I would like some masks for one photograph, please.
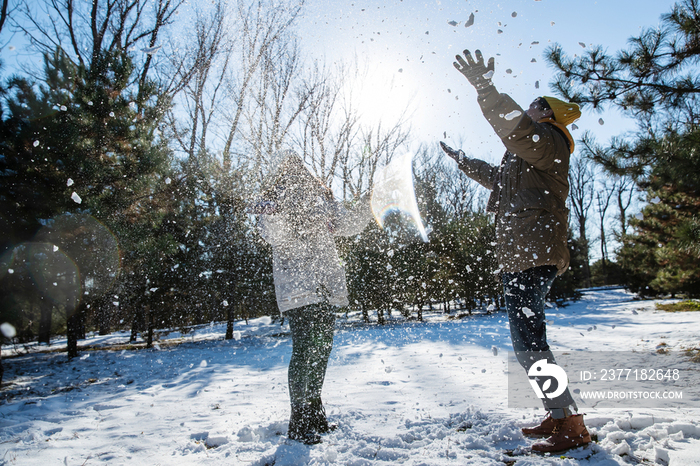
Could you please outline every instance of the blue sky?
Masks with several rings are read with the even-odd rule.
[[[412,121],[414,144],[444,139],[481,158],[494,162],[501,159],[503,147],[481,115],[475,101],[475,91],[452,66],[455,54],[465,49],[481,49],[485,56],[496,56],[496,73],[493,80],[501,92],[509,93],[525,108],[535,96],[553,94],[548,85],[554,74],[543,58],[544,51],[552,43],[560,43],[568,54],[577,54],[594,45],[601,44],[612,52],[625,47],[629,37],[639,34],[643,27],[657,26],[663,13],[669,12],[674,1],[621,1],[507,0],[498,2],[483,0],[308,0],[306,12],[299,24],[303,45],[308,58],[350,62],[356,59],[369,70],[362,84],[356,84],[355,97],[363,113],[389,121],[396,118],[401,109],[408,108]],[[580,128],[572,133],[579,139],[585,130],[592,130],[602,141],[632,129],[634,123],[623,118],[615,110],[601,113],[586,113],[577,124]],[[465,28],[470,13],[474,13],[474,25]]]

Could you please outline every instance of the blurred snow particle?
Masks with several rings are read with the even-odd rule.
[[[511,15],[513,18],[517,17],[517,12],[514,11],[514,13],[513,11]]]
[[[14,338],[16,335],[16,330],[14,326],[9,323],[4,323],[0,325],[0,332],[4,337],[9,338]]]
[[[93,106],[94,105],[92,101],[90,101],[86,104],[89,106]]]
[[[492,346],[491,350],[492,350],[493,355],[496,356],[498,355],[498,348],[496,346]]]
[[[539,89],[540,85],[539,80],[535,82],[535,88],[538,89]]]
[[[555,24],[554,20],[553,22],[552,20],[550,23],[551,26],[554,26]],[[540,0],[535,0],[538,1]]]
[[[39,146],[40,142],[37,140],[35,140],[33,144],[34,148],[35,147]]]
[[[572,129],[573,130],[577,130],[578,128],[578,126],[574,124],[571,125]]]
[[[81,360],[85,360],[90,357],[90,356],[89,352],[88,354],[86,354],[80,357]]]
[[[109,115],[110,117],[114,117],[115,115],[115,113],[114,112],[110,112]]]
[[[506,73],[508,74],[512,74],[512,69],[506,69]]]
[[[163,45],[159,45],[159,46],[150,47],[142,49],[140,50],[143,52],[149,55],[151,55],[157,52],[162,46]]]
[[[13,51],[15,50],[15,46],[11,45],[8,48],[9,51]]]
[[[206,360],[202,360],[200,364],[200,367],[205,368],[203,367],[207,367],[208,364],[207,364]]]
[[[14,274],[14,269],[10,268],[8,270],[9,275],[10,274]]]
[[[531,63],[535,63],[537,62],[536,58],[532,58],[531,61]]]
[[[403,69],[401,68],[399,68],[398,72],[401,73],[403,72]]]
[[[528,307],[524,307],[522,308],[522,312],[526,317],[530,318],[535,316],[534,312],[529,308]]]
[[[53,245],[53,252],[57,252],[59,251],[59,247],[55,245]]]
[[[499,29],[497,30],[497,34],[502,34],[503,32],[503,30]]]
[[[661,202],[661,199],[657,196],[650,200],[652,201],[649,201],[653,204],[657,204]]]
[[[583,48],[587,47],[586,46],[586,44],[582,42],[579,42],[579,45]]]
[[[394,370],[393,369],[391,366],[387,366],[386,368],[385,366],[385,370],[384,368],[385,373],[390,373]]]
[[[632,312],[634,315],[638,315],[638,312],[636,310],[632,310]]]
[[[535,134],[532,138],[533,142],[538,142],[540,138],[539,135]]]
[[[640,220],[644,220],[644,214],[641,212],[640,212],[635,215],[636,220],[637,219]]]
[[[599,118],[598,122],[600,125],[604,125],[604,120],[601,118]]]
[[[61,105],[60,108],[61,111],[67,111],[67,107],[65,105]]]
[[[481,371],[482,373],[486,373],[486,369],[482,369]]]
[[[132,101],[132,102],[129,103],[129,107],[133,110],[136,110],[136,103]]]
[[[492,78],[494,74],[494,70],[491,70],[489,71],[482,76],[486,79],[490,79]]]
[[[75,203],[80,204],[82,203],[82,200],[80,196],[75,192],[73,192],[71,196],[71,198]]]
[[[170,177],[166,177],[165,179],[165,183],[169,185],[171,183],[171,179]]]
[[[69,187],[73,185],[74,183],[74,181],[70,178],[69,177],[66,183],[67,186]]]
[[[535,41],[531,42],[531,45],[538,45],[539,43],[539,41]]]
[[[515,110],[505,115],[504,118],[508,121],[510,121],[522,115],[522,111],[521,113],[519,110]]]
[[[229,305],[228,301],[227,300],[223,300],[222,304],[224,307],[228,307]]]
[[[465,27],[469,27],[473,25],[474,23],[475,18],[474,13],[470,13],[470,15],[468,19],[465,23]]]
[[[452,21],[448,21],[448,24],[454,27],[455,25],[456,27],[459,23],[453,20]]]

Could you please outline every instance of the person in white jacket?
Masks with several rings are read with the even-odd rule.
[[[307,170],[302,160],[293,151],[287,151],[280,157],[281,161],[261,199],[253,208],[253,212],[259,214],[259,227],[261,235],[273,248],[273,273],[276,297],[280,312],[288,319],[292,336],[293,348],[288,371],[288,376],[291,410],[288,438],[310,444],[320,442],[320,435],[336,427],[328,424],[321,399],[321,393],[328,361],[332,348],[336,308],[348,305],[345,271],[335,248],[334,235],[348,236],[359,234],[373,217],[368,202],[364,199],[356,203],[353,209],[347,209],[334,199],[332,192]]]

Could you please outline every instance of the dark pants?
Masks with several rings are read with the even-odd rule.
[[[316,400],[320,401],[321,393],[327,366],[333,344],[333,339],[335,319],[334,307],[327,303],[319,303],[290,310],[285,313],[289,321],[292,336],[293,348],[288,371],[288,379],[290,400],[293,407],[307,405]]]
[[[547,342],[546,333],[545,298],[550,289],[557,274],[556,266],[541,266],[514,273],[503,273],[502,278],[513,346],[517,358],[519,362],[527,372],[534,363],[545,358],[549,364],[556,364]],[[544,407],[551,413],[553,418],[561,418],[571,414],[571,409],[577,409],[568,387],[562,394],[553,399],[543,398]]]

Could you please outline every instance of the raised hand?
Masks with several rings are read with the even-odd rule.
[[[464,58],[458,54],[454,63],[455,68],[463,74],[475,88],[479,91],[492,85],[491,79],[494,73],[495,61],[493,57],[490,58],[487,65],[484,64],[484,58],[479,50],[475,50],[475,60],[472,56],[469,50],[463,50]]]
[[[456,151],[446,144],[440,140],[440,146],[444,152],[458,163],[461,163],[466,157],[464,153],[461,149]]]

